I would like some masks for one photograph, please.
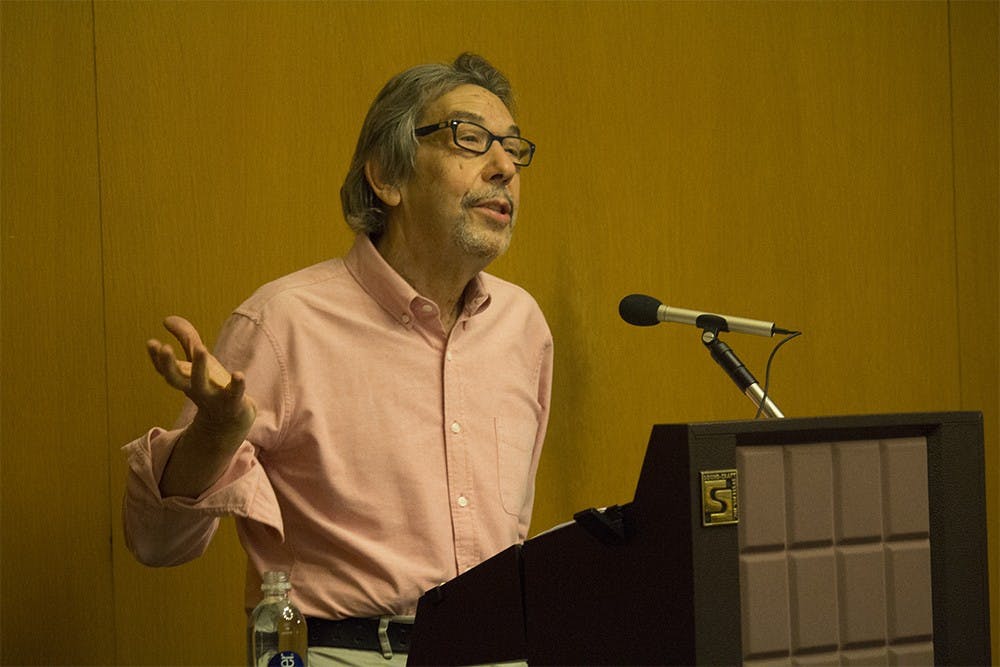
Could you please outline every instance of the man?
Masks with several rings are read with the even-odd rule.
[[[258,601],[260,574],[271,569],[290,572],[293,599],[309,620],[313,662],[322,655],[355,664],[406,660],[392,620],[413,615],[419,595],[526,537],[534,495],[534,480],[549,413],[552,361],[552,337],[537,304],[525,291],[482,271],[509,246],[520,202],[520,171],[530,163],[535,146],[521,137],[512,115],[512,94],[508,81],[481,57],[465,53],[452,64],[417,66],[389,80],[369,109],[341,195],[345,216],[358,237],[348,255],[304,269],[264,286],[230,315],[210,355],[192,324],[173,316],[164,323],[191,361],[178,361],[170,345],[152,339],[146,345],[157,372],[191,399],[173,432],[155,428],[125,448],[130,469],[124,511],[128,546],[141,562],[152,565],[181,564],[203,553],[223,515],[233,515],[248,558],[247,606]]]

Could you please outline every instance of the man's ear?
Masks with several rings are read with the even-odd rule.
[[[370,158],[365,164],[365,176],[370,186],[378,198],[387,206],[392,207],[399,205],[401,198],[401,194],[399,188],[394,184],[386,182],[381,165]]]

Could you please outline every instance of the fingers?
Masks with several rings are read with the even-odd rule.
[[[237,400],[241,399],[245,393],[246,385],[245,376],[239,372],[233,372],[230,382],[226,389],[232,399]]]
[[[185,391],[188,385],[187,376],[189,372],[187,368],[182,368],[181,363],[175,357],[172,347],[154,339],[147,342],[147,351],[156,370],[172,387]]]
[[[200,347],[205,347],[198,331],[189,321],[179,316],[173,315],[165,318],[163,325],[178,341],[184,350],[188,359],[193,361],[195,350]]]
[[[204,393],[214,390],[227,389],[231,382],[231,374],[208,351],[204,346],[199,345],[193,351],[192,361],[190,365],[190,376],[192,388],[196,391]],[[181,366],[181,372],[183,373],[183,362],[178,362]]]
[[[207,395],[210,390],[207,367],[208,363],[208,354],[203,346],[198,346],[192,351],[191,362],[191,375],[190,377],[191,389],[194,393],[202,395]]]
[[[180,361],[176,362],[182,374],[191,378],[193,387],[200,391],[207,390],[209,380],[222,387],[229,383],[228,374],[223,368],[222,373],[215,372],[214,366],[222,367],[209,354],[196,328],[187,319],[172,314],[163,321],[164,326],[180,343],[190,364]]]
[[[170,386],[182,392],[198,406],[199,414],[203,412],[208,420],[226,424],[235,420],[243,422],[248,418],[251,423],[256,410],[253,402],[246,394],[246,379],[243,373],[230,373],[205,347],[196,329],[185,318],[170,316],[164,322],[164,326],[184,348],[189,361],[178,360],[172,347],[153,338],[146,342],[147,352],[156,370]]]
[[[151,338],[146,343],[147,352],[157,372],[166,379],[170,385],[187,393],[190,389],[199,395],[230,388],[231,374],[206,348],[196,330],[184,318],[173,316],[164,321],[166,328],[177,337],[181,344],[186,346],[187,361],[177,359],[172,346]]]

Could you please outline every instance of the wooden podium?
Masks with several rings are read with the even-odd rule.
[[[624,506],[581,511],[571,522],[504,551],[453,580],[426,593],[419,601],[409,665],[466,665],[524,660],[533,665],[741,664],[792,662],[990,665],[985,491],[982,414],[965,412],[796,419],[654,426],[633,501]]]

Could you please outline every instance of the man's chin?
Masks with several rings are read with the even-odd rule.
[[[483,245],[465,246],[464,249],[469,255],[490,263],[504,254],[509,246],[509,244],[487,246]]]
[[[512,235],[512,230],[508,228],[504,230],[481,231],[473,234],[461,234],[458,239],[459,246],[468,254],[484,260],[491,261],[504,254],[509,247]]]

